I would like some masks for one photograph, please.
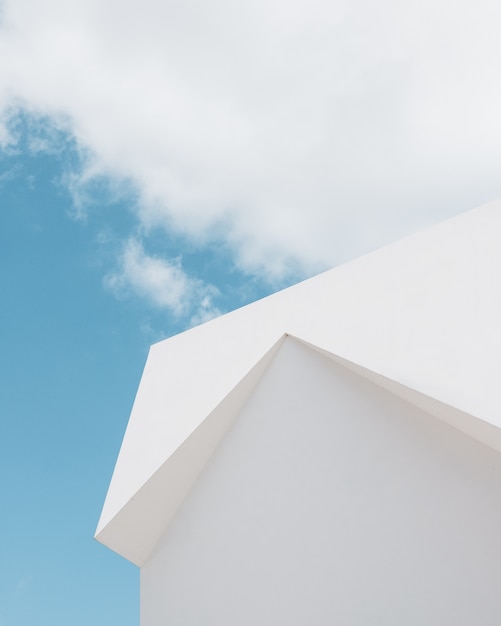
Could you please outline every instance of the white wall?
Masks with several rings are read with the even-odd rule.
[[[287,339],[141,572],[141,626],[366,626],[498,626],[501,621],[501,456],[293,340]]]

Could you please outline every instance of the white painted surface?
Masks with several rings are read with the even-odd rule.
[[[259,361],[211,413],[190,435],[179,449],[169,456],[167,460],[136,494],[126,507],[120,511],[102,531],[99,537],[101,541],[137,565],[142,564],[157,542],[160,536],[175,513],[236,416],[262,375],[284,338],[282,337]]]
[[[252,626],[323,626],[327,624],[401,626],[498,626],[501,613],[501,535],[498,524],[501,517],[501,455],[294,340],[286,339],[141,571],[141,626]]]
[[[200,455],[197,448],[186,444],[191,436],[230,396],[236,406],[245,401],[248,387],[240,384],[286,332],[327,352],[351,361],[377,377],[409,391],[409,399],[429,396],[439,415],[461,428],[472,425],[471,415],[478,420],[470,433],[486,441],[501,425],[498,388],[501,372],[501,205],[498,201],[465,214],[239,310],[153,346],[150,353],[98,527],[96,538],[136,563],[143,563],[162,529],[178,506],[209,456]],[[175,456],[180,457],[191,478],[179,481]],[[147,519],[162,519],[153,531]],[[211,439],[217,441],[221,431]]]

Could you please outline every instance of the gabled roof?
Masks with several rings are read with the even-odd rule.
[[[293,337],[491,446],[501,450],[501,411],[498,391],[501,369],[501,200],[469,212],[157,344],[151,348],[96,533],[96,539],[141,566],[267,366],[286,335]]]

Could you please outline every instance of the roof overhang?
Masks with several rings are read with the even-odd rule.
[[[501,450],[498,389],[501,367],[501,201],[467,213],[224,316],[152,346],[126,432],[96,534],[97,539],[138,565],[142,564],[276,352],[287,334],[493,448]]]

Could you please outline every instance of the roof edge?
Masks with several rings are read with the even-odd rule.
[[[120,510],[105,525],[98,524],[95,536],[96,540],[138,566],[143,564],[168,524],[179,508],[222,439],[230,427],[234,419],[251,394],[287,335],[283,333],[219,404],[199,425],[140,488]],[[157,497],[159,493],[163,494],[162,498]]]
[[[479,417],[466,412],[397,381],[324,349],[289,333],[290,338],[320,353],[326,357],[390,392],[420,409],[441,420],[460,431],[492,449],[501,452],[501,428]]]

